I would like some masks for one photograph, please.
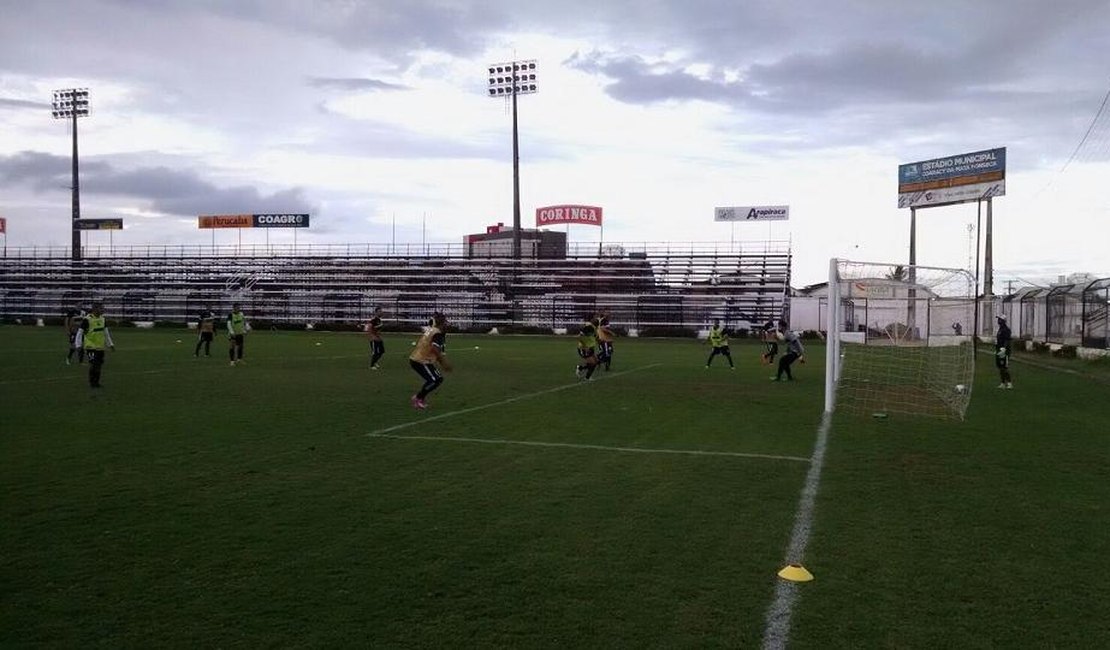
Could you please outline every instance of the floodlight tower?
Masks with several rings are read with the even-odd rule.
[[[488,67],[489,78],[488,97],[511,97],[512,113],[513,175],[514,206],[513,211],[513,246],[512,255],[514,259],[521,259],[521,224],[519,178],[518,126],[517,111],[517,95],[522,94],[531,94],[537,92],[536,77],[537,60],[522,60],[491,64]]]
[[[89,92],[87,88],[73,88],[53,91],[53,118],[58,119],[72,119],[72,260],[81,260],[81,251],[80,232],[78,228],[78,222],[80,218],[80,205],[78,163],[78,137],[77,118],[89,116]]]

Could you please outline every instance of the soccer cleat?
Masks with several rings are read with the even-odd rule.
[[[773,381],[777,382],[782,380],[778,377],[770,377],[770,380]]]
[[[730,370],[735,370],[735,367],[734,366],[730,366]]]
[[[1004,382],[1002,383],[1001,383],[996,387],[999,389],[1005,389],[1007,388],[1007,384]]]
[[[1012,382],[1006,382],[1005,385],[1005,389],[1013,389],[1013,385]]]
[[[375,370],[376,371],[381,369],[380,366],[376,365],[371,365],[370,368],[371,370]]]
[[[414,395],[410,399],[411,404],[414,408],[423,410],[427,408],[426,402]]]
[[[237,363],[233,360],[229,362],[229,366],[230,366],[234,367],[236,364]]]

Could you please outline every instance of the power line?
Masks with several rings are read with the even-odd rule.
[[[1108,99],[1110,101],[1110,90],[1108,90],[1095,116],[1084,135],[1069,158],[1058,173],[1063,173],[1075,158],[1087,140],[1106,107]]]
[[[1108,90],[1103,99],[1095,115],[1083,136],[1068,159],[1058,171],[1056,175],[1047,181],[1031,198],[1031,200],[1037,198],[1045,191],[1052,186],[1055,181],[1070,165],[1075,159],[1089,138],[1099,120],[1102,116],[1110,99],[1110,90]]]

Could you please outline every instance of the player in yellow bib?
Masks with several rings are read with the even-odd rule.
[[[106,349],[116,349],[106,324],[101,303],[94,303],[91,311],[81,322],[76,334],[75,343],[76,348],[85,350],[90,366],[88,375],[90,387],[95,388],[101,388],[101,375],[104,362]]]
[[[580,380],[591,380],[598,363],[596,354],[597,340],[596,329],[593,323],[585,321],[579,329],[577,341],[577,352],[581,362],[576,367],[576,377]]]
[[[710,368],[714,358],[719,354],[724,356],[729,362],[730,369],[734,370],[735,368],[731,355],[729,345],[728,331],[720,326],[720,320],[716,319],[708,334],[708,342],[713,348],[706,362],[706,369]]]
[[[247,328],[247,324],[245,317],[240,308],[240,304],[234,304],[232,312],[228,316],[226,321],[230,346],[229,347],[229,353],[230,365],[233,366],[243,362],[244,341]]]

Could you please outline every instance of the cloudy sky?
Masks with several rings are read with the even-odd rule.
[[[113,234],[114,245],[212,242],[212,233],[196,228],[199,213],[311,212],[312,228],[298,233],[299,243],[456,242],[496,221],[512,222],[511,114],[504,100],[486,97],[487,63],[537,58],[540,92],[520,98],[521,203],[525,226],[533,225],[535,207],[580,202],[605,208],[605,228],[571,227],[572,242],[668,242],[793,241],[796,286],[823,281],[830,256],[902,262],[908,255],[909,211],[897,209],[897,167],[901,163],[1007,146],[1007,194],[994,200],[996,279],[1042,283],[1076,271],[1110,277],[1110,107],[1101,109],[1110,87],[1110,0],[934,0],[930,2],[767,0],[634,0],[535,2],[430,0],[0,0],[0,216],[8,218],[7,246],[68,245],[70,228],[70,138],[67,124],[49,115],[54,88],[90,87],[92,116],[80,121],[82,217],[124,217],[126,230]],[[964,205],[918,211],[918,262],[968,268],[977,206]],[[713,222],[714,206],[790,204],[790,222],[737,225]],[[264,243],[265,231],[243,231],[243,243]],[[236,231],[220,231],[216,243],[236,244]],[[273,230],[272,243],[292,242],[292,232]],[[105,233],[92,233],[90,244],[107,243]]]

